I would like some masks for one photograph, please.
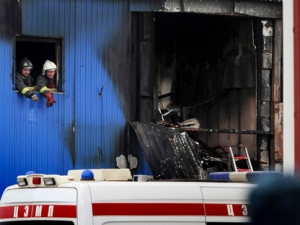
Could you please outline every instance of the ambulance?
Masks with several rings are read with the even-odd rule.
[[[130,170],[126,169],[85,169],[83,170],[70,170],[67,175],[55,175],[39,174],[31,172],[17,177],[17,184],[7,187],[1,196],[0,211],[0,225],[35,225],[39,224],[56,225],[127,225],[131,224],[138,225],[163,225],[222,224],[245,224],[250,223],[248,198],[250,192],[257,184],[246,182],[239,182],[225,181],[224,176],[219,180],[194,180],[190,181],[182,180],[153,180],[150,176],[137,175],[132,177]]]

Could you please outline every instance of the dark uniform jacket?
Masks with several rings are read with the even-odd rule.
[[[47,89],[50,88],[56,88],[55,82],[56,83],[55,75],[53,79],[49,79],[46,75],[40,75],[36,78],[36,82],[37,88],[40,92],[41,93],[44,95],[48,92],[51,92]]]
[[[30,75],[26,76],[28,77],[21,75],[23,74],[17,73],[16,78],[16,86],[17,90],[21,92],[22,94],[23,89],[27,87],[32,87],[34,83],[34,80],[32,76]],[[27,94],[25,93],[24,93],[25,95]]]

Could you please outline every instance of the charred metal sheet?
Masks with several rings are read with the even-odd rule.
[[[222,128],[220,129],[215,129],[197,128],[199,129],[191,128],[175,128],[176,130],[180,130],[184,131],[193,132],[212,133],[220,133],[237,134],[245,134],[262,135],[273,135],[273,133],[269,131],[255,130],[247,130],[229,129]]]
[[[262,56],[262,68],[265,69],[272,69],[272,53],[263,53]]]
[[[276,138],[275,139],[274,147],[275,157],[275,162],[282,162],[283,160],[283,103],[279,103],[275,104],[274,114],[275,120],[274,118],[275,128],[275,137],[278,137]]]
[[[269,2],[259,1],[261,2],[250,0],[244,0],[240,1],[235,1],[234,12],[237,13],[246,15],[259,17],[266,18],[282,18],[282,3],[274,2]]]
[[[227,89],[236,88],[251,88],[255,86],[255,80],[254,73],[255,75],[254,64],[254,57],[253,52],[247,49],[243,49],[238,52],[235,52],[230,55],[227,60],[226,63],[223,80],[223,88]]]
[[[265,18],[282,18],[282,3],[279,1],[263,1],[243,0],[239,1],[231,0],[203,0],[199,1],[193,0],[130,0],[130,11],[135,12],[187,12],[198,13],[213,14],[228,15],[241,14],[249,16],[255,16]]]
[[[270,102],[262,102],[261,105],[261,117],[269,117],[270,115]]]
[[[143,66],[138,67],[138,73],[140,77],[138,79],[139,86],[138,89],[139,98],[138,99],[140,107],[139,117],[139,121],[144,122],[149,121],[153,121],[153,94],[154,76],[152,68],[154,63],[153,59],[154,51],[153,53],[154,46],[153,48],[154,42],[153,31],[154,27],[153,20],[153,16],[150,12],[149,14],[143,14],[139,16],[138,26],[141,32],[138,35],[138,52],[139,50],[138,64]]]
[[[263,47],[264,45],[263,52],[273,52],[273,37],[271,36],[267,36],[269,37],[263,37],[263,43],[264,41]]]
[[[162,125],[158,125],[150,123],[149,124],[145,124],[137,122],[131,122],[130,124],[137,136],[140,145],[147,160],[153,175],[154,179],[200,179],[200,172],[201,166],[199,158],[188,135],[185,131],[181,131],[170,129]]]
[[[224,0],[220,1],[216,0],[212,1],[213,0],[205,0],[201,1],[189,0],[181,1],[183,0],[166,0],[165,5],[165,9],[168,11],[175,12],[179,11],[180,12],[191,12],[196,13],[217,14],[232,14],[233,12],[233,8],[234,4],[233,1],[229,0]]]
[[[262,76],[261,80],[262,78],[262,83],[260,83],[264,86],[266,86],[270,85],[270,70],[262,70]]]
[[[258,141],[259,151],[259,159],[260,169],[265,170],[269,170],[270,161],[269,156],[269,138],[266,136],[261,136]]]
[[[215,0],[203,0],[201,1],[189,0],[136,0],[130,0],[130,10],[133,11],[141,12],[141,11],[145,12],[149,11],[154,12],[191,12],[195,13],[216,14],[223,14],[221,15],[229,14],[233,14],[234,0],[221,0],[223,1]]]
[[[269,101],[271,100],[270,95],[271,97],[271,87],[269,86],[262,86],[261,89],[261,100],[264,101]]]
[[[268,118],[262,118],[261,121],[261,126],[262,130],[266,132],[270,131],[270,119]]]
[[[273,85],[272,89],[273,93],[272,92],[274,102],[282,102],[282,75],[283,77],[282,70],[282,64],[283,66],[282,59],[282,54],[283,48],[282,44],[283,36],[283,29],[282,20],[276,20],[274,25],[275,27],[276,33],[274,36],[274,45],[273,62],[273,66],[272,77]]]
[[[283,29],[282,20],[276,20],[274,23],[274,27],[276,31],[274,38],[273,70],[272,73],[273,73],[272,78],[273,82],[272,91],[272,95],[274,111],[274,115],[273,120],[275,136],[274,137],[274,157],[275,163],[281,163],[282,166],[283,158],[283,113],[282,90],[282,49]]]

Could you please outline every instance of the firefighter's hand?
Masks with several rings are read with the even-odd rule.
[[[34,101],[38,101],[38,98],[34,93],[31,97],[32,100]]]
[[[53,97],[53,95],[49,92],[45,94],[45,96],[47,99],[47,103],[46,104],[47,108],[50,107],[52,107],[53,104],[56,103],[56,102]]]
[[[31,98],[32,96],[33,94],[34,96],[34,93],[30,91],[28,91],[24,94],[27,98]]]

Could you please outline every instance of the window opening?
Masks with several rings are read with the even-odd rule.
[[[19,64],[21,60],[25,57],[29,59],[33,63],[33,68],[31,72],[31,75],[35,80],[38,75],[40,75],[42,72],[43,65],[47,59],[55,63],[57,67],[56,80],[56,87],[58,88],[52,90],[52,92],[63,92],[62,83],[63,78],[62,67],[62,51],[61,53],[62,46],[62,38],[46,38],[36,37],[20,36],[16,36],[15,55],[15,72],[18,70]],[[16,89],[15,77],[14,79],[14,89]]]

